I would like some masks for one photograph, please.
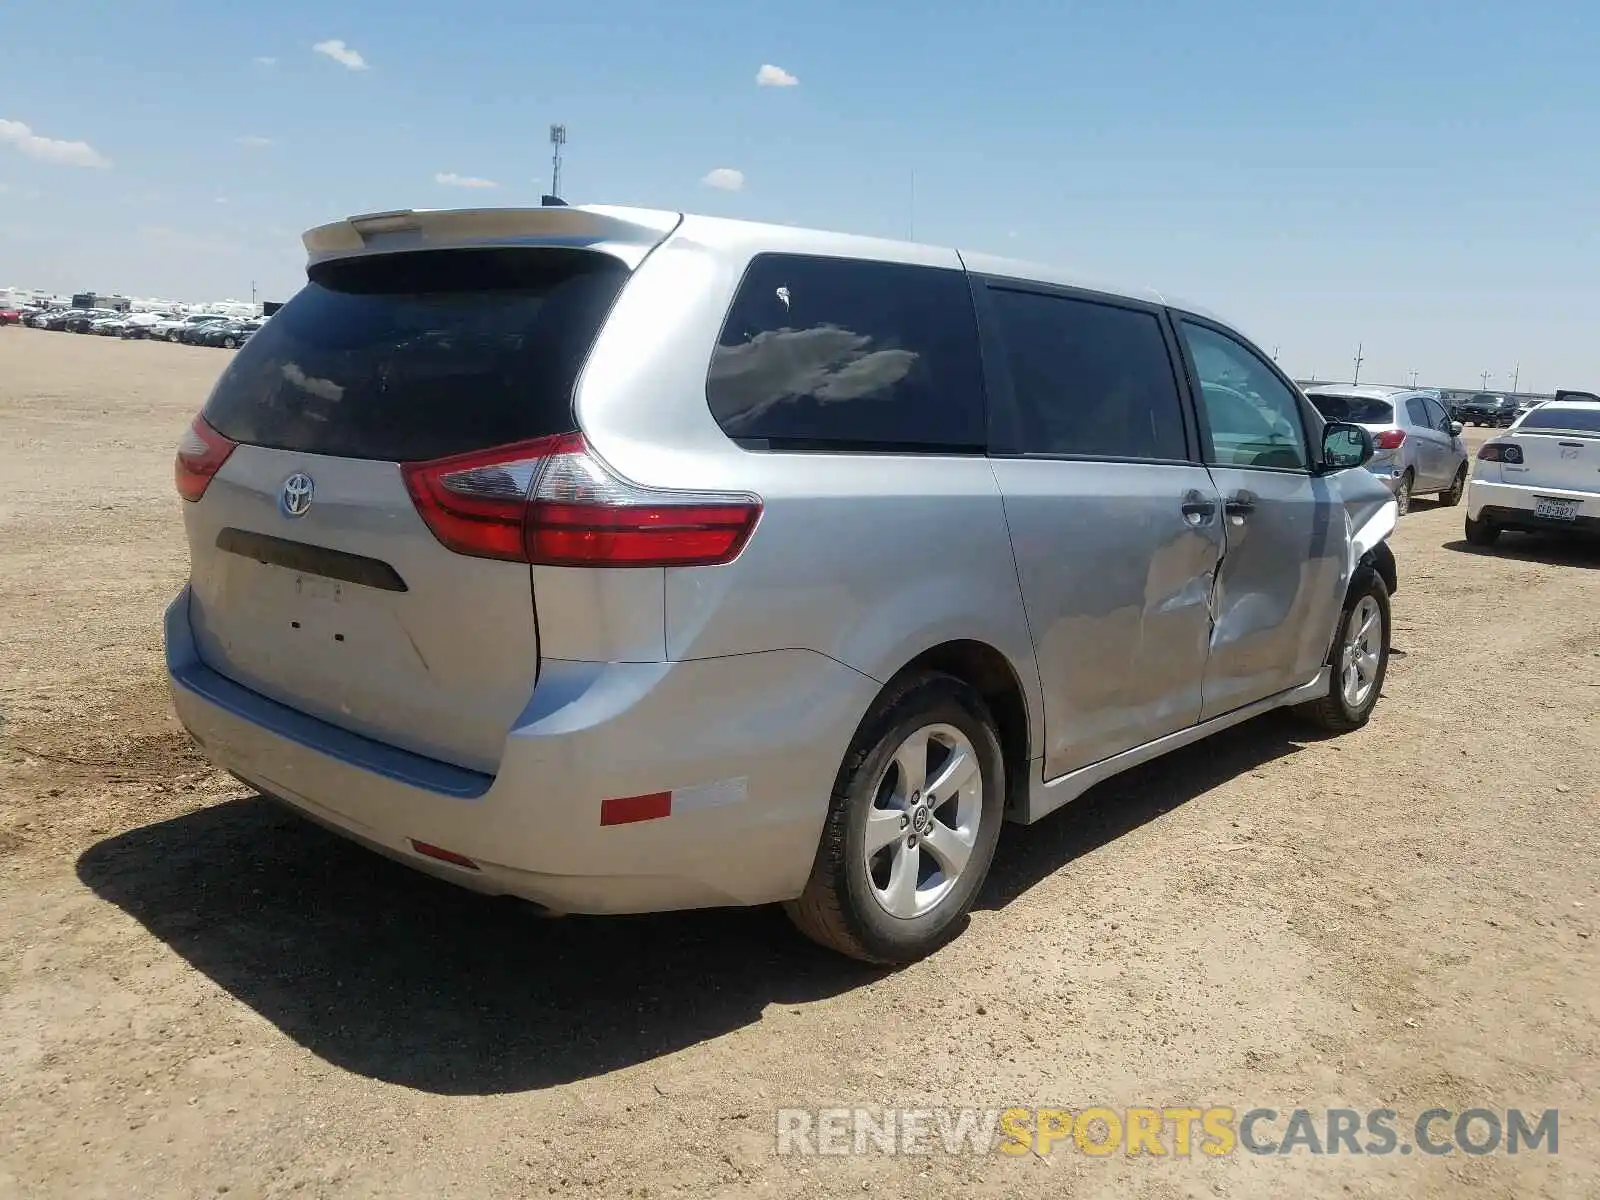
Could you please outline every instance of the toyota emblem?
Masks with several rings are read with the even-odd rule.
[[[279,499],[280,508],[284,515],[291,518],[301,517],[307,512],[311,504],[314,492],[314,481],[304,472],[296,472],[288,477],[283,483]]]

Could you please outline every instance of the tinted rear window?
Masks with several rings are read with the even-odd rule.
[[[328,263],[246,343],[224,373],[204,409],[204,417],[223,434],[239,442],[334,456],[401,461],[421,460],[574,430],[571,392],[587,353],[627,275],[626,267],[608,256],[567,249],[499,249],[406,253]]]
[[[1600,434],[1600,409],[1557,408],[1541,407],[1526,413],[1518,427],[1519,431],[1565,431]]]
[[[1308,396],[1313,405],[1324,418],[1330,421],[1365,424],[1389,424],[1394,422],[1394,409],[1390,402],[1376,399],[1319,394]]]
[[[974,309],[966,277],[959,270],[812,256],[768,254],[754,258],[733,302],[709,369],[708,398],[713,415],[728,436],[751,450],[785,450],[982,453],[985,443],[984,391]]]

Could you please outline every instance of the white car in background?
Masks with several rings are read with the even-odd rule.
[[[1525,411],[1506,431],[1481,446],[1466,495],[1465,537],[1474,546],[1491,546],[1504,530],[1600,533],[1600,397],[1589,393],[1557,392],[1557,398]]]
[[[151,338],[179,342],[183,332],[195,326],[225,320],[225,315],[212,313],[202,313],[179,317],[166,321],[161,321],[150,327],[149,334]]]

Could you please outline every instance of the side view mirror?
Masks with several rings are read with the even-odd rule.
[[[1337,422],[1326,424],[1323,432],[1321,469],[1325,471],[1332,471],[1364,466],[1372,457],[1374,450],[1373,440],[1369,432],[1360,426],[1348,423]]]
[[[1449,429],[1452,436],[1457,436],[1461,435],[1464,429],[1463,422],[1452,420],[1449,425]]]

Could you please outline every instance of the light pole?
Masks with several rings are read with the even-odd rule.
[[[1410,377],[1411,387],[1416,388],[1418,376],[1418,371],[1413,368],[1410,372]]]
[[[1491,372],[1486,371],[1481,372],[1482,390],[1487,390],[1487,386],[1488,380],[1491,376]]]
[[[1520,375],[1520,362],[1514,367],[1512,389],[1513,395],[1517,392]]]
[[[1361,366],[1364,360],[1363,355],[1363,343],[1358,343],[1358,349],[1354,361],[1354,375],[1351,384],[1355,384],[1359,382],[1359,375]]]

